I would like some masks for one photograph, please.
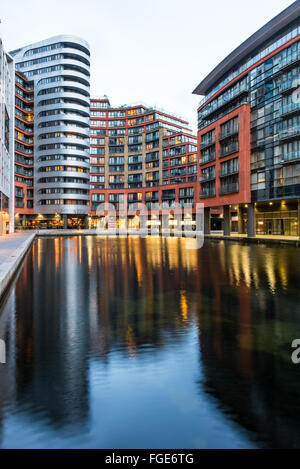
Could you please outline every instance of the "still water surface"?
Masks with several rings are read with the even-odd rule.
[[[0,307],[0,337],[7,342],[7,364],[0,366],[0,447],[7,448],[220,448],[300,447],[300,366],[291,362],[291,341],[300,337],[300,250],[292,247],[247,246],[219,241],[206,242],[202,249],[196,250],[196,240],[168,238],[107,238],[87,237],[37,239],[25,260],[23,267]]]

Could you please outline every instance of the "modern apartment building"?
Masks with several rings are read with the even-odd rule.
[[[1,96],[0,107],[0,236],[14,231],[14,63],[12,57],[4,51],[1,37],[0,39],[0,92]]]
[[[17,71],[15,74],[15,170],[15,222],[16,226],[21,225],[25,225],[27,216],[34,214],[33,205],[34,183],[34,154],[33,150],[34,142],[34,98],[33,81],[28,80]]]
[[[286,235],[300,236],[300,2],[296,1],[288,8],[274,18],[245,41],[227,57],[210,73],[197,86],[193,93],[205,96],[198,107],[198,137],[200,168],[200,198],[205,203],[206,232],[210,232],[211,224],[210,210],[214,208],[222,208],[224,219],[223,225],[224,233],[229,235],[234,225],[239,233]]]
[[[119,227],[122,227],[123,216],[127,211],[129,227],[137,227],[140,223],[140,218],[135,212],[143,206],[146,211],[151,210],[152,218],[157,214],[156,220],[150,220],[146,214],[148,226],[152,224],[160,225],[162,212],[158,210],[158,204],[164,209],[169,209],[176,206],[189,207],[194,211],[197,194],[197,143],[196,138],[188,127],[188,122],[166,112],[139,104],[132,106],[113,107],[107,98],[91,100],[90,140],[91,146],[91,165],[90,169],[91,191],[91,211],[90,226],[107,226],[110,210],[115,210]],[[110,204],[108,211],[100,210],[101,204]]]
[[[86,225],[90,206],[89,179],[90,158],[89,151],[90,74],[90,58],[89,45],[81,39],[66,35],[60,35],[21,48],[11,53],[15,60],[19,78],[25,77],[33,88],[33,96],[30,90],[21,90],[21,82],[17,88],[17,99],[19,99],[19,91],[23,91],[26,97],[33,97],[34,129],[34,174],[33,213],[38,215],[38,223],[43,226],[59,226]],[[16,170],[16,193],[21,206],[26,203],[26,208],[31,209],[32,195],[31,188],[26,188],[26,201],[23,196],[24,190],[18,183],[27,184],[30,172],[28,165],[32,152],[32,147],[26,147],[31,153],[20,155],[20,160],[15,169],[21,172],[22,181],[18,180],[19,174]],[[19,141],[23,148],[25,143],[31,144],[31,136],[23,132],[23,140]],[[25,131],[31,130],[28,119],[24,120]],[[27,104],[22,102],[31,114],[32,100]],[[21,211],[22,207],[18,207],[18,212],[22,215]]]

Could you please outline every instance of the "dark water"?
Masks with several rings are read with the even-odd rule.
[[[291,341],[300,337],[300,250],[292,247],[281,248],[258,245],[245,246],[221,242],[206,242],[201,250],[194,249],[194,239],[73,237],[75,238],[37,239],[0,310],[0,337],[7,342],[7,363],[0,366],[0,446],[6,448],[140,447],[157,448],[211,448],[300,447],[300,366],[291,362]]]

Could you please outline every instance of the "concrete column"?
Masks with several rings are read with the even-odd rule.
[[[300,199],[298,199],[298,236],[300,239]]]
[[[249,202],[247,212],[248,216],[247,227],[247,233],[248,237],[254,237],[255,235],[255,213],[254,204]]]
[[[230,236],[230,206],[228,205],[224,205],[223,209],[224,225],[224,236]]]
[[[243,234],[244,232],[244,227],[243,212],[243,208],[240,204],[238,207],[238,234]]]
[[[209,207],[205,207],[204,210],[204,234],[210,234],[211,231],[210,226],[211,221],[210,218],[210,209]]]
[[[84,220],[84,228],[87,229],[89,228],[88,215],[85,215]]]
[[[67,229],[68,225],[67,227],[67,215],[63,215],[63,228],[66,229]]]
[[[148,227],[147,223],[148,219],[148,215],[141,215],[139,216],[140,222],[140,230],[146,231],[147,229],[148,231]]]
[[[26,215],[24,214],[22,218],[22,226],[25,227],[26,225]]]

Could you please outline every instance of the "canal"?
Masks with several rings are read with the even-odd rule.
[[[0,338],[6,341],[6,364],[0,364],[0,447],[5,448],[267,448],[300,447],[300,366],[291,362],[291,342],[300,336],[300,249],[262,245],[249,245],[220,241],[206,241],[202,249],[196,249],[196,241],[192,239],[159,238],[78,237],[37,238],[10,289],[0,305]]]

